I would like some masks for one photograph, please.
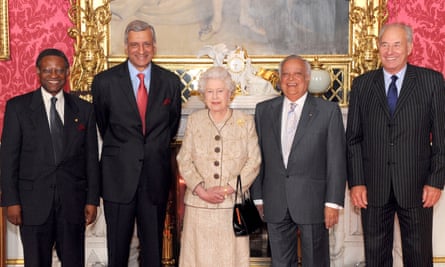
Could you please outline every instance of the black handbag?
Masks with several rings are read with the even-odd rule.
[[[241,179],[239,175],[237,178],[237,183],[235,195],[235,203],[233,211],[233,227],[235,236],[245,236],[250,234],[263,225],[263,222],[253,201],[250,197],[243,194],[242,190]],[[239,198],[241,202],[238,201],[238,196]]]

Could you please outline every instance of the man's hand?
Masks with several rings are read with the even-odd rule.
[[[328,229],[332,227],[336,224],[338,223],[339,215],[339,209],[329,207],[325,207],[324,213],[325,215],[325,225],[326,229]]]
[[[13,205],[7,207],[7,217],[8,221],[15,225],[21,225],[22,223],[21,209],[21,205]]]
[[[353,205],[356,207],[361,208],[365,208],[366,210],[368,202],[367,201],[367,191],[366,186],[362,185],[357,185],[359,186],[353,186],[350,191],[351,200]]]
[[[423,193],[422,198],[423,206],[424,208],[428,208],[432,207],[437,203],[440,198],[441,194],[441,190],[437,188],[431,186],[425,185],[423,189]]]
[[[264,220],[264,215],[263,204],[259,204],[261,205],[256,205],[256,207],[261,218],[262,219]]]
[[[92,223],[96,220],[97,212],[97,207],[94,205],[87,204],[85,207],[84,211],[85,213],[85,221],[86,225],[90,225]]]

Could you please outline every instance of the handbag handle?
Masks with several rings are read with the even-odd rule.
[[[235,199],[234,203],[237,203],[237,199],[239,192],[241,195],[242,204],[245,201],[244,194],[242,193],[242,189],[241,178],[239,174],[237,178],[237,183],[235,195]]]

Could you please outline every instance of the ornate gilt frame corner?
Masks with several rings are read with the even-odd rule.
[[[1,40],[0,47],[0,60],[9,60],[10,56],[9,45],[9,31],[8,10],[8,0],[0,0],[0,36]]]

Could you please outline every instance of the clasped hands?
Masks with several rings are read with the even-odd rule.
[[[210,203],[215,204],[222,203],[228,195],[232,195],[235,191],[232,187],[228,185],[222,186],[216,186],[205,189],[201,184],[196,187],[194,191],[196,195],[197,195],[203,200]]]

